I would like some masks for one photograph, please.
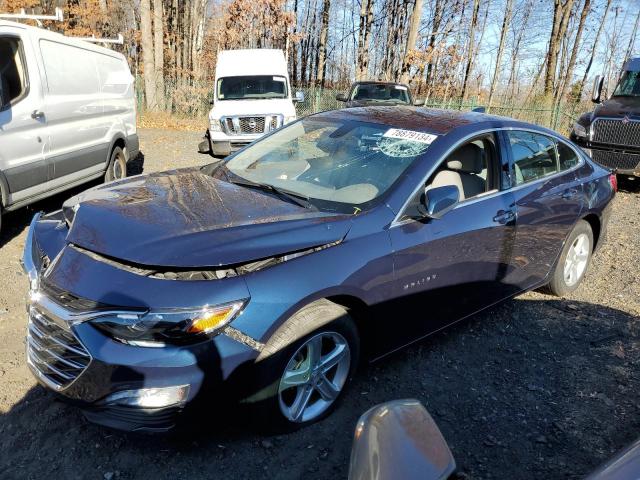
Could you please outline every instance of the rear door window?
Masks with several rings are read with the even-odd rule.
[[[577,154],[574,149],[565,144],[564,142],[558,141],[557,144],[557,152],[558,154],[560,171],[568,170],[574,167],[579,164],[580,160]]]
[[[559,172],[560,170],[556,153],[555,140],[545,135],[524,131],[509,131],[507,133],[512,155],[515,181],[515,185],[519,185],[534,181]]]
[[[15,37],[0,37],[0,110],[18,102],[22,98],[26,95],[28,86],[26,68],[24,62],[24,58],[21,40]]]

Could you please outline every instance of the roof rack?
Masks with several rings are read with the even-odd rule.
[[[0,19],[13,20],[33,20],[37,22],[38,26],[42,27],[42,20],[57,21],[62,22],[64,18],[63,10],[56,6],[54,15],[28,14],[24,8],[21,9],[20,13],[0,13]]]
[[[106,38],[99,38],[94,36],[88,37],[69,37],[74,38],[80,40],[92,43],[98,43],[124,45],[124,38],[122,34],[118,34],[117,38],[112,39]]]

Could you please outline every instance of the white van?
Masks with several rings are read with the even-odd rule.
[[[209,115],[209,128],[205,134],[205,140],[200,143],[199,151],[217,156],[225,156],[240,149],[263,135],[296,119],[295,102],[304,102],[304,95],[300,91],[293,97],[284,53],[280,50],[270,49],[247,49],[245,50],[231,50],[219,52],[216,66],[213,105]]]
[[[136,113],[133,76],[123,55],[78,39],[74,39],[42,29],[0,20],[0,210],[12,210],[90,180],[104,176],[106,181],[126,177],[126,162],[138,154],[139,145],[136,129]]]

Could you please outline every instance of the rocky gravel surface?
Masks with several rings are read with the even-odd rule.
[[[204,412],[200,430],[165,436],[123,434],[88,424],[76,409],[58,401],[34,381],[25,364],[24,353],[26,278],[18,264],[30,218],[36,210],[54,211],[73,191],[5,216],[0,245],[0,479],[39,478],[64,478],[79,479],[188,478],[245,479],[262,478],[309,479],[346,478],[353,428],[359,415],[375,404],[392,399],[414,397],[423,402],[439,424],[454,453],[461,471],[469,478],[581,478],[603,460],[640,435],[640,188],[632,182],[625,182],[615,200],[608,239],[593,262],[583,285],[570,298],[560,299],[531,292],[474,317],[378,363],[362,367],[338,410],[325,421],[289,435],[266,436],[257,431],[242,413]],[[132,173],[207,163],[208,159],[196,153],[198,133],[146,130],[140,132],[145,161],[133,165]]]

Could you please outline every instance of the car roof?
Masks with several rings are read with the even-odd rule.
[[[558,137],[558,134],[534,125],[504,117],[469,111],[457,111],[441,109],[404,106],[368,106],[366,107],[349,108],[324,112],[314,115],[313,118],[331,118],[345,120],[350,120],[382,124],[397,128],[427,132],[441,135],[445,135],[456,128],[474,124],[490,124],[493,129],[507,126],[533,128],[543,133],[552,133]]]

